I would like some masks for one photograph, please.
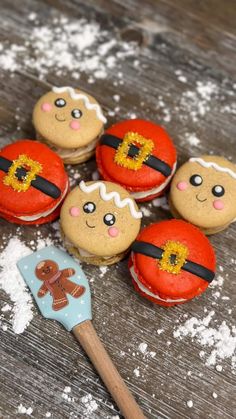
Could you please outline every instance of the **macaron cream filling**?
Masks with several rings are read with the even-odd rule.
[[[30,216],[21,216],[15,217],[23,221],[32,221],[40,219],[42,217],[46,217],[51,214],[51,213],[55,211],[55,210],[61,203],[64,199],[66,195],[68,190],[69,184],[67,183],[64,191],[60,199],[53,208],[51,208],[47,211]]]
[[[130,272],[133,279],[137,285],[140,290],[147,295],[157,300],[170,303],[180,302],[184,302],[187,300],[185,299],[171,299],[169,298],[163,299],[157,294],[152,293],[149,289],[144,286],[139,280],[134,268],[134,266],[133,264],[130,268]],[[133,256],[131,256],[132,261],[133,260]]]
[[[170,176],[166,178],[165,182],[160,185],[160,186],[147,190],[143,192],[132,192],[130,191],[131,196],[135,199],[140,199],[145,198],[152,195],[155,195],[161,192],[165,189],[175,172],[177,163],[174,163],[172,171]]]

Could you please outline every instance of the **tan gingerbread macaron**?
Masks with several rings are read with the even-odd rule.
[[[61,230],[65,245],[69,252],[73,254],[80,260],[96,265],[109,265],[117,262],[125,257],[131,245],[138,235],[140,228],[142,214],[138,209],[137,205],[126,190],[119,185],[109,182],[104,181],[92,182],[86,182],[82,181],[76,188],[69,193],[61,209]]]
[[[236,220],[236,166],[225,158],[217,156],[203,156],[199,158],[192,158],[178,169],[172,181],[169,199],[170,207],[172,213],[175,217],[184,219],[197,226],[206,234],[213,234],[223,230]]]
[[[71,87],[53,87],[52,90],[41,97],[36,104],[33,111],[33,123],[36,131],[37,139],[49,145],[63,160],[65,164],[77,164],[88,160],[94,153],[97,141],[103,132],[106,119],[98,102],[90,95],[78,89],[74,89]]]

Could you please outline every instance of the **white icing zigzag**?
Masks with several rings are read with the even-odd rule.
[[[95,110],[97,117],[104,123],[108,122],[107,121],[103,114],[101,110],[101,108],[98,104],[94,104],[90,103],[89,98],[84,94],[80,93],[76,93],[76,92],[72,87],[66,86],[64,87],[53,87],[52,90],[55,93],[62,93],[67,92],[73,100],[81,100],[84,102],[85,106],[88,110]]]
[[[134,203],[131,198],[126,198],[122,200],[118,192],[114,191],[110,192],[111,193],[106,192],[106,187],[104,183],[102,182],[96,182],[88,186],[86,185],[84,181],[81,181],[79,185],[80,189],[84,192],[86,193],[90,193],[96,190],[97,189],[99,189],[100,195],[100,196],[104,201],[108,201],[114,199],[114,201],[115,205],[119,208],[123,208],[127,205],[129,206],[130,212],[133,217],[137,219],[142,218],[142,212],[136,210],[134,204]]]
[[[202,166],[206,168],[214,168],[215,170],[229,174],[232,178],[236,179],[236,172],[235,172],[228,168],[222,167],[217,164],[214,162],[207,162],[200,158],[190,158],[189,162],[194,162],[198,163]]]

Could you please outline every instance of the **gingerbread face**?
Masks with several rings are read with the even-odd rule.
[[[61,224],[63,232],[68,240],[76,247],[93,255],[104,256],[111,256],[123,252],[130,247],[131,243],[135,240],[140,228],[140,221],[141,215],[135,202],[130,196],[127,191],[118,185],[108,182],[81,182],[79,186],[72,191],[68,196],[61,210]]]
[[[56,262],[55,262],[51,260],[45,260],[38,263],[35,270],[36,277],[44,281],[45,279],[46,281],[49,280],[51,278],[58,272],[59,268]]]
[[[231,163],[223,158],[215,156],[202,156],[204,157],[191,159],[180,168],[175,175],[171,187],[170,200],[175,214],[204,229],[216,229],[227,225],[234,221],[236,217],[236,167]]]
[[[102,113],[101,107],[93,97],[82,91],[68,87],[57,88],[56,87],[39,99],[35,106],[33,114],[33,122],[37,132],[41,138],[57,147],[68,148],[77,148],[85,146],[97,138],[103,129],[103,125],[106,120]]]

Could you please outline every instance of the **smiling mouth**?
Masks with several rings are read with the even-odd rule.
[[[92,226],[88,224],[87,219],[86,221],[86,225],[90,228],[95,228],[95,226]]]
[[[196,198],[199,202],[204,202],[208,199],[207,198],[203,199],[199,199],[198,195],[197,193]]]
[[[66,119],[62,119],[57,116],[57,114],[55,114],[55,117],[57,121],[62,122],[66,121]]]

